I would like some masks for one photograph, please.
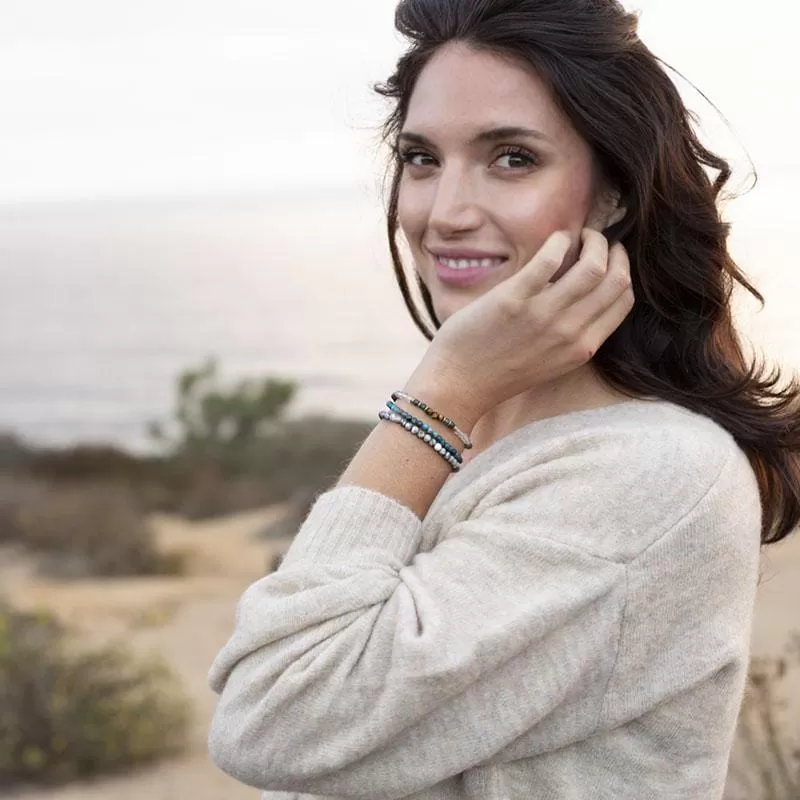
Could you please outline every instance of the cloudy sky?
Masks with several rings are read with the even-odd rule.
[[[91,0],[0,0],[0,203],[109,197],[266,192],[279,194],[374,186],[378,163],[373,142],[383,106],[369,91],[369,83],[386,77],[403,45],[392,29],[394,0],[307,0],[302,3],[257,0],[139,0],[135,3]],[[704,91],[724,113],[735,131],[731,134],[698,95],[687,89],[687,100],[703,115],[714,143],[747,175],[745,148],[759,169],[761,183],[747,203],[751,214],[789,217],[800,165],[797,143],[800,79],[795,53],[800,15],[794,0],[766,0],[757,6],[725,0],[640,0],[627,6],[641,11],[641,35],[654,50]]]

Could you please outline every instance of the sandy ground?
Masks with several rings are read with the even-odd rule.
[[[281,506],[210,522],[191,523],[164,515],[152,518],[161,544],[165,549],[179,549],[189,554],[190,574],[182,578],[134,579],[62,583],[35,578],[25,560],[15,563],[2,562],[1,583],[20,607],[49,607],[100,641],[121,636],[140,651],[161,653],[180,677],[196,706],[197,718],[192,751],[182,757],[117,777],[50,790],[24,790],[9,796],[11,800],[258,800],[258,792],[235,782],[216,769],[205,753],[205,736],[216,696],[205,685],[209,665],[232,631],[235,602],[248,584],[265,573],[273,555],[288,548],[289,539],[260,541],[252,535],[284,512]],[[753,640],[753,655],[778,655],[786,645],[790,631],[800,631],[800,534],[788,542],[766,550],[762,558],[762,574]],[[794,729],[800,729],[800,668],[791,683],[785,685],[790,702],[784,714]]]

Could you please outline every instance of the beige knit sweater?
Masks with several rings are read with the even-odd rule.
[[[326,798],[449,800],[718,800],[722,794],[746,677],[759,561],[761,510],[755,474],[730,434],[712,421],[671,403],[646,399],[539,420],[494,443],[448,480],[423,521],[393,499],[359,487],[338,487],[319,496],[278,570],[254,583],[240,599],[233,635],[210,668],[210,685],[221,695],[208,739],[217,766],[275,800]]]

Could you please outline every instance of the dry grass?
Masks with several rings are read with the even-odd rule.
[[[179,752],[185,747],[190,719],[190,707],[178,683],[160,660],[143,661],[132,657],[126,649],[111,645],[88,650],[54,615],[46,612],[20,612],[3,601],[0,605],[0,751],[0,787],[28,782],[58,784],[94,775],[122,770]]]
[[[178,574],[184,568],[180,553],[163,554],[157,549],[153,531],[139,508],[132,492],[117,483],[51,485],[35,480],[5,476],[0,481],[0,541],[20,543],[39,556],[39,566],[42,572],[59,578],[79,578],[91,576]]]

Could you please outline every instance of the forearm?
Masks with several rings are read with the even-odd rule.
[[[354,485],[378,492],[394,499],[414,512],[420,519],[424,519],[433,501],[451,473],[450,465],[425,443],[396,423],[381,422],[368,436],[338,481],[337,486]],[[469,435],[481,415],[475,406],[454,390],[445,388],[428,379],[412,377],[403,388],[404,391],[454,420],[457,426]],[[429,424],[462,453],[463,445],[455,433],[442,424],[427,417],[422,411],[403,401],[398,401],[399,406]]]

